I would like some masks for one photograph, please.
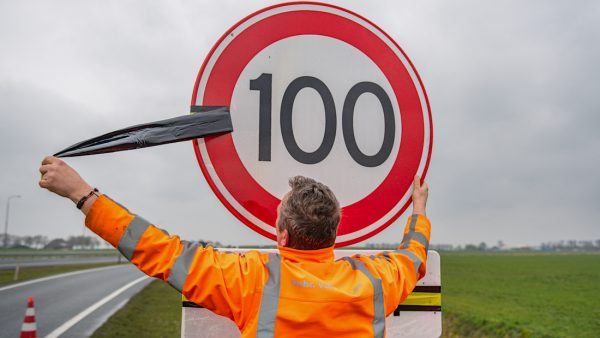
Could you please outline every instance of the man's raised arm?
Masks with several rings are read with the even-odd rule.
[[[243,257],[235,254],[217,252],[210,247],[205,248],[195,243],[185,241],[162,230],[96,191],[72,168],[60,159],[51,156],[45,158],[40,169],[42,177],[38,185],[61,196],[71,199],[86,215],[86,226],[116,248],[128,259],[142,271],[152,277],[163,279],[180,292],[190,300],[216,313],[231,318],[242,328],[251,312],[242,310],[253,305],[255,286],[264,283],[267,277],[264,265],[268,259],[266,255],[251,252]]]
[[[405,227],[403,239],[397,250],[381,252],[374,256],[359,256],[358,258],[380,279],[385,299],[385,311],[386,315],[390,314],[413,290],[418,280],[425,276],[427,255],[430,236],[430,223],[426,215],[426,204],[428,196],[428,186],[426,182],[421,183],[419,176],[415,176],[413,183],[413,209]]]

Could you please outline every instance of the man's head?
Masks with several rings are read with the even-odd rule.
[[[279,244],[291,248],[305,250],[314,250],[332,246],[335,242],[337,230],[340,219],[340,209],[339,204],[334,194],[327,186],[312,179],[301,176],[295,176],[289,180],[291,191],[284,196],[278,209],[277,228]]]

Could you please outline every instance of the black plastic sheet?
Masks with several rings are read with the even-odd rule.
[[[233,131],[229,107],[219,106],[191,106],[192,114],[144,124],[137,125],[108,133],[73,145],[55,154],[58,157],[69,157],[91,155],[150,147],[165,144],[190,140],[206,136],[225,133]]]

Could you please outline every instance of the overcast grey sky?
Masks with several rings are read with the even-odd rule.
[[[502,241],[512,246],[567,239],[600,239],[600,64],[600,3],[596,1],[332,1],[371,20],[395,39],[415,64],[427,89],[434,120],[434,146],[428,179],[431,188],[428,214],[433,224],[432,242],[458,244]],[[83,218],[71,203],[37,187],[40,159],[76,142],[130,125],[186,114],[197,72],[210,48],[227,29],[243,17],[276,1],[27,1],[0,1],[0,208],[4,222],[6,197],[19,193],[23,198],[11,200],[9,233],[20,235],[42,234],[53,237],[81,234]],[[190,142],[135,151],[78,158],[68,160],[90,183],[139,214],[170,231],[189,239],[210,239],[229,244],[265,244],[271,242],[247,228],[227,212],[209,188],[199,168]],[[407,215],[367,242],[398,242]]]

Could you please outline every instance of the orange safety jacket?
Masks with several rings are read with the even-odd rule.
[[[412,215],[407,222],[403,240],[398,250],[382,252],[372,256],[357,255],[334,261],[333,247],[317,250],[298,250],[278,246],[279,254],[267,254],[252,250],[243,254],[222,252],[171,236],[103,195],[95,201],[86,218],[86,226],[110,243],[141,270],[150,276],[164,280],[184,295],[187,299],[235,322],[244,337],[385,337],[385,319],[409,294],[426,271],[425,265],[430,233],[430,222],[424,215]]]

